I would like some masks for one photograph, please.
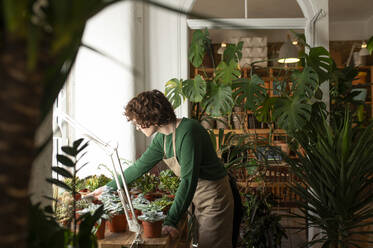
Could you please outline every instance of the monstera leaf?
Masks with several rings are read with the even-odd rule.
[[[327,80],[328,79],[332,69],[333,61],[330,57],[330,53],[323,47],[314,47],[310,49],[309,55],[305,55],[307,65],[312,67],[317,73],[319,76],[319,80],[320,84]]]
[[[182,80],[179,80],[175,78],[173,79],[172,79],[166,83],[165,94],[168,99],[172,105],[174,109],[181,105],[182,101],[185,100],[185,96],[183,95],[182,88]]]
[[[258,75],[254,74],[250,80],[246,79],[240,79],[235,81],[232,85],[233,91],[234,91],[233,96],[237,104],[245,103],[244,104],[245,109],[255,111],[258,107],[264,100],[267,94],[266,90],[262,86],[264,82]]]
[[[261,105],[256,111],[255,114],[257,120],[261,122],[268,123],[272,122],[272,120],[271,113],[273,112],[273,108],[274,104],[277,99],[278,98],[272,98],[267,95],[265,98],[264,102]]]
[[[308,66],[307,65],[302,72],[298,71],[294,71],[292,75],[293,84],[292,91],[295,95],[303,97],[304,96],[309,97],[309,98],[314,96],[315,92],[319,86],[318,75],[315,70]]]
[[[201,66],[206,51],[205,46],[211,42],[208,38],[208,33],[207,29],[203,30],[198,30],[194,31],[192,38],[192,41],[189,48],[189,53],[188,57],[189,61],[193,64],[193,66],[197,68]]]
[[[229,64],[227,64],[223,61],[221,61],[217,67],[216,72],[216,80],[222,83],[222,84],[231,85],[232,83],[232,81],[236,80],[241,74],[240,70],[238,69],[237,62],[236,62],[233,60],[231,60]]]
[[[228,44],[223,54],[223,61],[227,63],[228,63],[233,60],[234,61],[238,63],[239,61],[242,57],[242,49],[243,43],[242,41],[237,44],[238,45],[232,44]]]
[[[212,81],[212,82],[208,84],[208,91],[206,99],[202,102],[203,106],[206,110],[207,113],[213,115],[211,116],[215,117],[221,116],[231,111],[234,104],[234,102],[232,96],[232,90],[230,86],[221,84],[217,84],[216,82]]]
[[[206,93],[206,81],[199,75],[198,75],[193,79],[195,80],[187,80],[183,82],[182,89],[183,94],[192,102],[201,102]]]
[[[295,97],[291,98],[277,98],[275,104],[273,114],[274,119],[278,121],[279,127],[286,130],[289,134],[293,134],[296,130],[300,129],[305,126],[310,119],[311,115],[312,106],[304,101],[304,98]]]

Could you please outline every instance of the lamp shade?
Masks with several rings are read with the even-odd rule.
[[[289,41],[285,42],[284,43],[281,47],[279,53],[279,58],[278,62],[281,63],[295,63],[299,61],[300,60],[298,57],[298,51],[296,47]]]
[[[368,56],[369,54],[369,52],[367,48],[365,47],[363,48],[361,48],[359,52],[359,56]]]

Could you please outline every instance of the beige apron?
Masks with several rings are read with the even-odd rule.
[[[232,242],[233,217],[234,203],[232,193],[229,182],[228,176],[221,179],[213,181],[199,178],[196,190],[192,201],[195,208],[194,213],[198,222],[198,248],[232,248]],[[166,158],[166,135],[164,138],[164,158],[163,160],[170,169],[174,172],[176,176],[180,177],[181,168],[176,156],[176,150],[175,146],[176,142],[176,126],[172,135],[173,157],[170,158]]]

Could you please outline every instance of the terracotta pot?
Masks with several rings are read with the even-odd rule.
[[[154,201],[154,196],[152,194],[148,193],[144,195],[144,198],[150,201]]]
[[[152,222],[148,222],[144,221],[142,223],[144,231],[143,234],[145,238],[154,238],[161,237],[162,225],[163,221]]]
[[[142,221],[138,219],[138,216],[142,215],[142,212],[140,210],[136,209],[134,209],[135,213],[135,215],[137,219],[140,224],[142,223]],[[132,212],[129,212],[129,216],[132,217]]]
[[[127,230],[127,222],[126,218],[124,214],[120,214],[112,217],[110,221],[108,222],[108,226],[110,231],[115,233],[124,232]]]
[[[101,224],[98,229],[96,233],[96,236],[98,240],[106,238],[105,237],[105,227],[106,225],[105,220],[102,219],[101,222]],[[94,225],[97,226],[97,224]]]
[[[75,195],[75,200],[77,201],[81,199],[81,194],[76,192]]]

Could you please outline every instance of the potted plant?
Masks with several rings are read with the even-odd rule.
[[[93,176],[89,176],[84,179],[86,188],[91,192],[92,192],[98,188],[105,185],[112,180],[104,175],[98,175],[100,176],[95,175],[91,175]]]
[[[51,207],[46,207],[43,212],[38,204],[31,207],[29,224],[30,223],[28,243],[30,247],[77,247],[77,244],[84,244],[88,247],[97,247],[96,237],[91,232],[94,228],[94,224],[100,219],[103,214],[103,206],[99,206],[90,214],[78,218],[82,222],[77,230],[77,217],[73,212],[81,205],[77,202],[76,198],[71,196],[76,195],[77,171],[82,168],[77,166],[79,163],[80,153],[83,152],[89,143],[82,143],[84,139],[80,139],[73,142],[72,146],[64,146],[60,149],[66,154],[57,154],[57,160],[65,167],[59,166],[53,166],[52,170],[59,175],[57,176],[71,179],[70,186],[63,181],[55,178],[47,178],[48,182],[57,186],[66,191],[62,195],[62,199],[47,198],[57,202],[57,209],[55,213]],[[56,224],[56,220],[59,213],[58,208],[59,202],[66,203],[69,207],[63,210],[69,210],[67,223],[72,223],[72,226],[69,225],[65,227]],[[65,168],[70,167],[72,171]]]
[[[162,198],[157,199],[149,204],[148,209],[151,210],[160,210],[165,214],[167,214],[173,202],[173,198],[171,198],[167,196],[163,196]]]
[[[161,212],[159,208],[157,210],[153,210],[145,211],[142,215],[138,217],[142,222],[143,227],[144,231],[143,234],[145,238],[154,238],[161,237],[162,225],[163,222],[166,217],[162,211]]]
[[[170,169],[165,169],[167,170],[164,170],[159,173],[159,180],[160,182],[158,188],[164,192],[170,194],[168,195],[174,196],[179,186],[180,180]]]
[[[116,233],[121,232],[125,232],[127,228],[127,222],[122,203],[121,202],[119,197],[118,197],[116,192],[112,192],[106,191],[108,192],[103,192],[100,197],[100,200],[103,204],[105,213],[109,216],[109,220],[108,225],[110,231]]]
[[[154,194],[156,191],[158,183],[158,179],[155,175],[150,173],[147,173],[145,174],[137,180],[136,185],[137,188],[143,193],[144,197],[151,201],[154,200]]]
[[[101,216],[101,218],[96,221],[95,226],[92,230],[92,233],[96,235],[97,239],[104,239],[105,237],[105,230],[106,220],[110,219],[109,218],[109,216],[105,213],[104,212]],[[99,208],[103,206],[92,203],[90,203],[87,207],[81,210],[77,211],[77,213],[83,216],[85,215],[89,215],[93,216],[97,210]]]
[[[284,227],[280,223],[281,217],[277,215],[272,212],[272,206],[274,205],[273,198],[270,193],[266,193],[261,190],[257,190],[253,192],[245,195],[245,200],[244,205],[246,209],[244,219],[244,229],[242,230],[244,246],[249,248],[264,247],[272,247],[274,248],[281,247],[281,242],[283,238],[287,238]]]

